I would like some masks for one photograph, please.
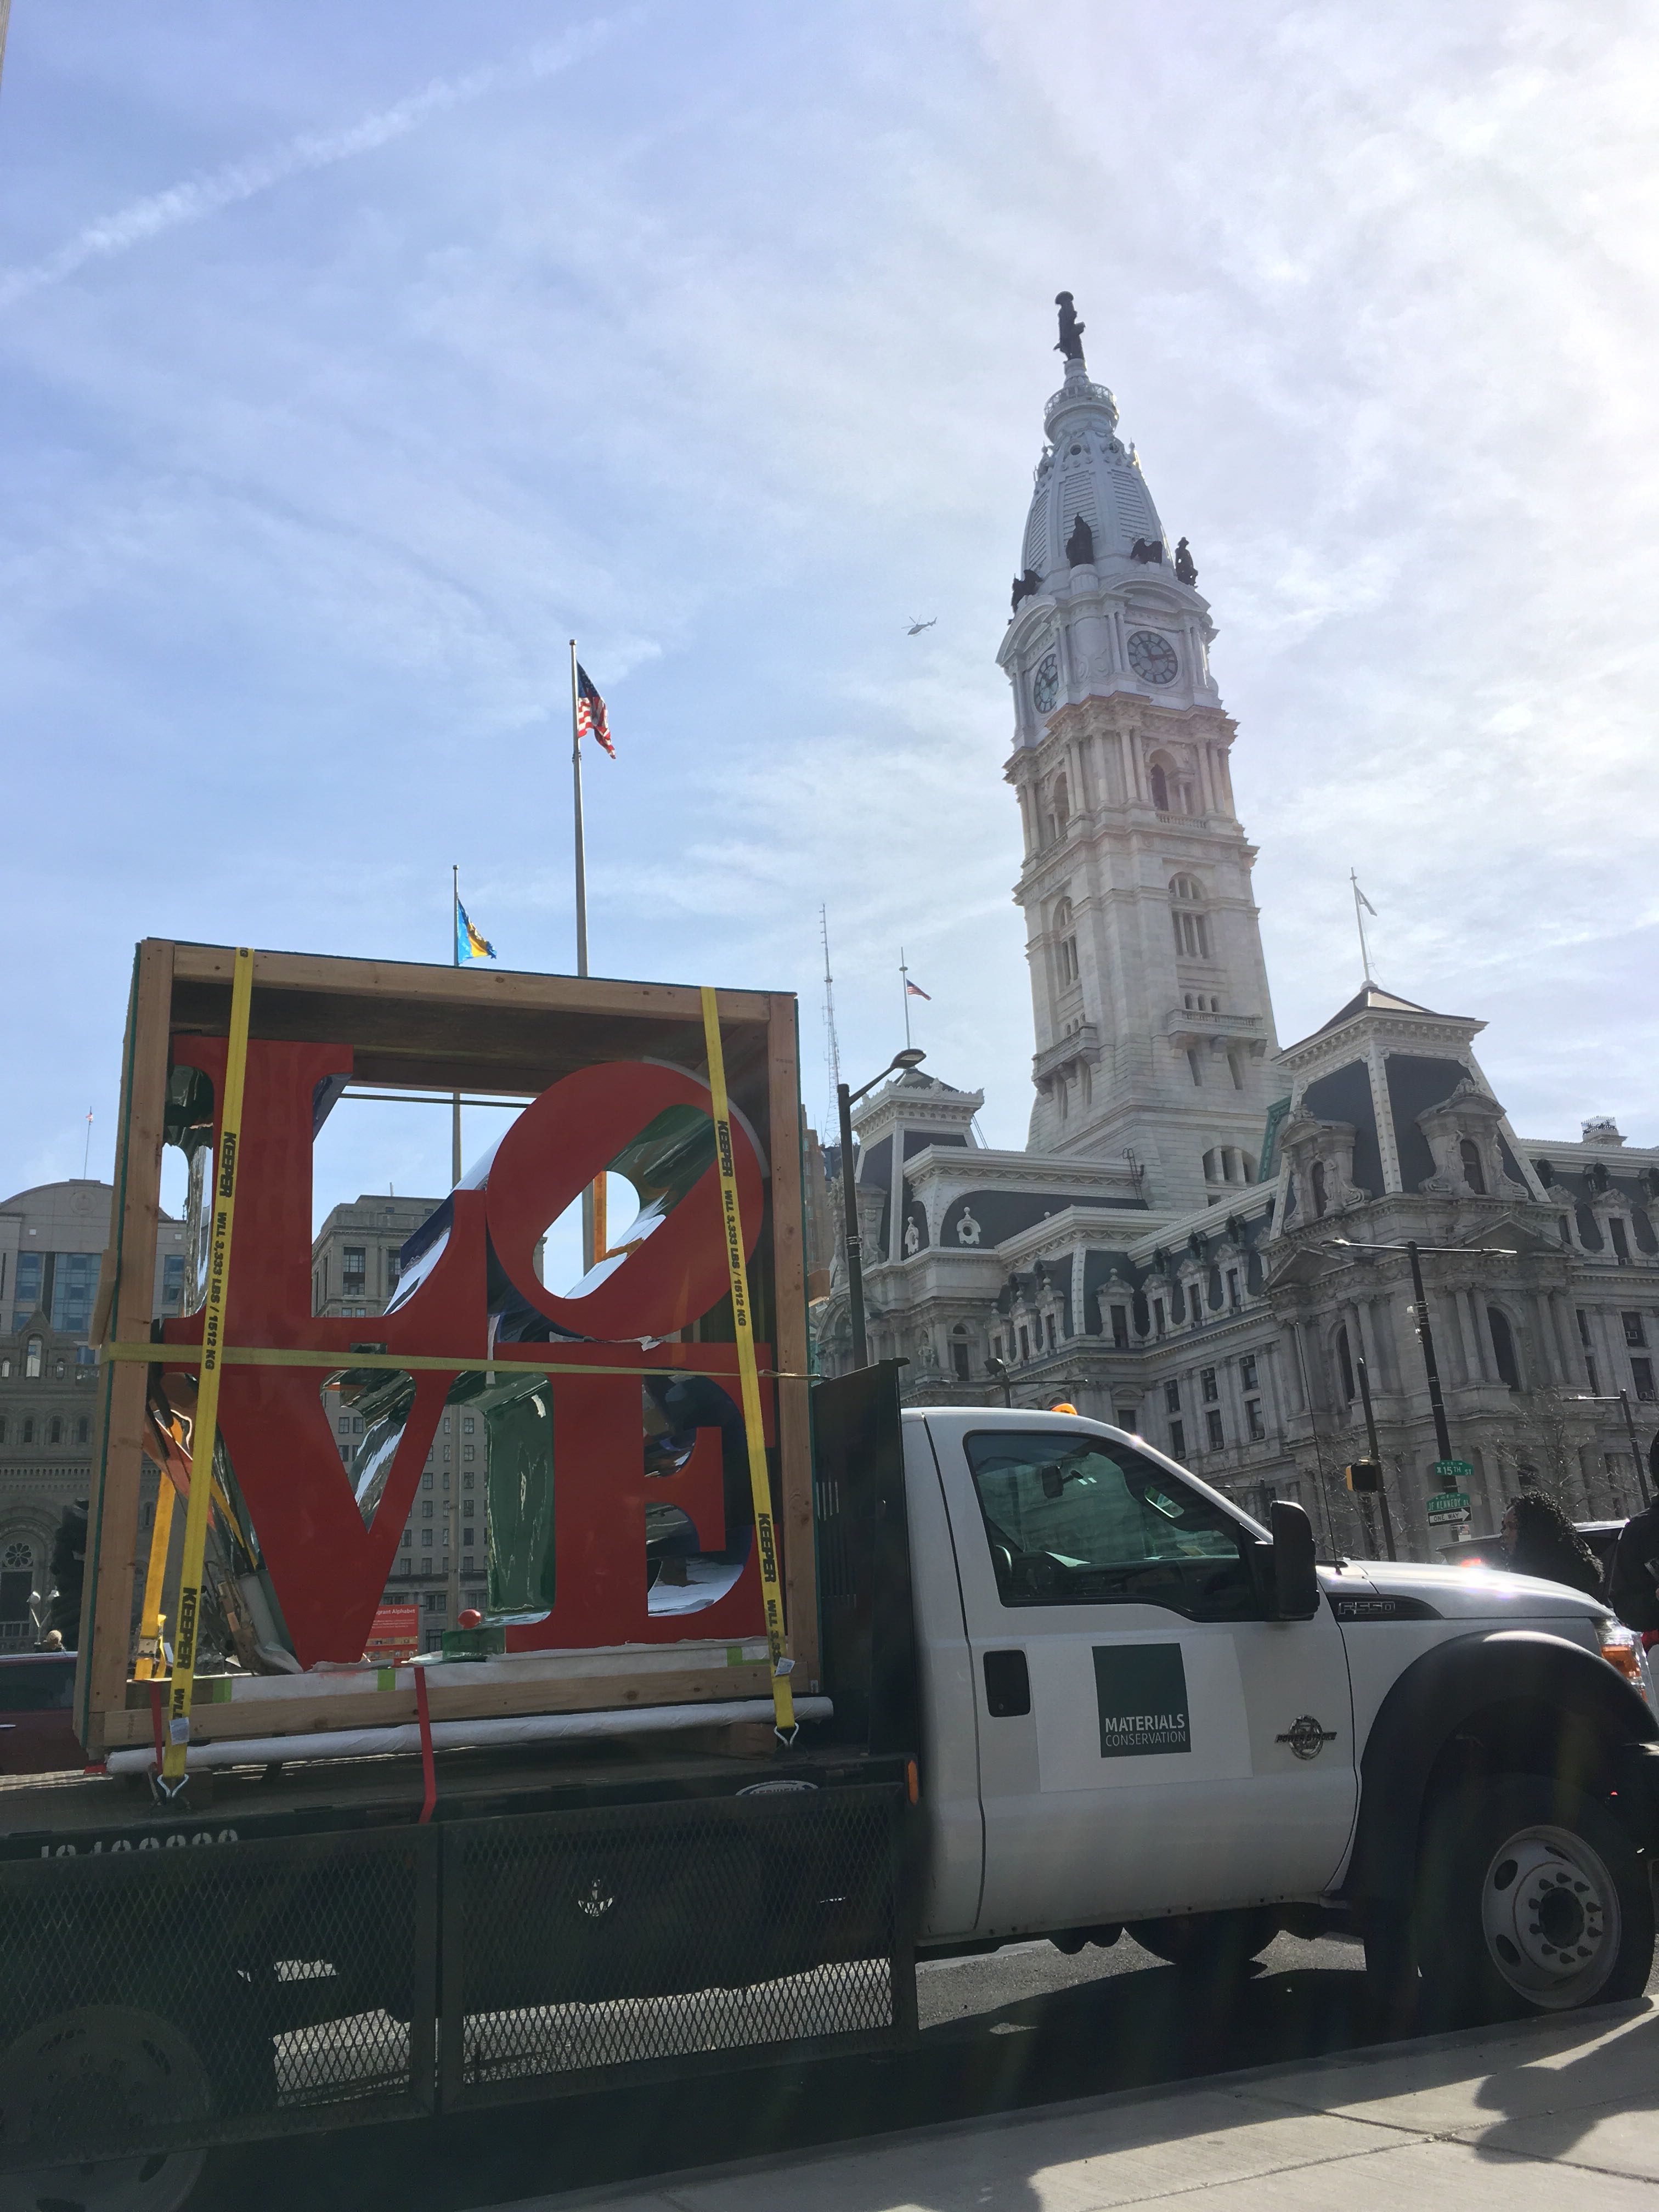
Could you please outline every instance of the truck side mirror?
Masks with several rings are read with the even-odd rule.
[[[1315,1541],[1310,1519],[1301,1505],[1278,1499],[1270,1505],[1269,1524],[1272,1535],[1273,1594],[1271,1617],[1279,1620],[1307,1620],[1318,1612],[1321,1595],[1316,1574]]]

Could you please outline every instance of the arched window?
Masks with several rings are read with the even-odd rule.
[[[969,1326],[964,1322],[959,1322],[952,1329],[951,1342],[952,1369],[957,1379],[965,1382],[969,1379],[971,1351]]]
[[[1164,766],[1154,762],[1150,767],[1150,781],[1153,805],[1159,812],[1170,811],[1167,776]]]
[[[22,1424],[22,1441],[26,1445],[33,1443],[34,1440],[35,1424],[33,1417],[30,1416],[25,1418]]]
[[[1079,981],[1079,966],[1073,909],[1069,898],[1063,897],[1057,902],[1054,911],[1052,928],[1055,942],[1055,954],[1058,981],[1062,989]]]
[[[1351,1404],[1358,1394],[1347,1329],[1345,1325],[1340,1327],[1336,1334],[1335,1345],[1340,1376],[1344,1399]]]
[[[83,1415],[77,1419],[76,1428],[76,1440],[78,1444],[87,1444],[89,1440],[89,1418]]]
[[[1471,1191],[1477,1195],[1486,1195],[1486,1188],[1484,1170],[1479,1148],[1472,1139],[1465,1138],[1460,1142],[1460,1155],[1464,1177]]]
[[[1186,874],[1177,874],[1169,884],[1175,942],[1178,957],[1206,960],[1212,956],[1208,918],[1204,909],[1204,890],[1196,878]]]
[[[42,1371],[42,1342],[39,1337],[31,1337],[27,1343],[25,1355],[25,1379],[39,1379]]]
[[[63,1437],[63,1422],[60,1417],[52,1417],[49,1423],[47,1440],[50,1444],[56,1445],[61,1443]]]
[[[1049,805],[1049,841],[1056,840],[1064,834],[1068,824],[1070,812],[1067,781],[1063,775],[1057,778],[1051,790]]]
[[[1311,1166],[1310,1178],[1316,1218],[1323,1218],[1327,1209],[1326,1178],[1324,1163],[1316,1158]]]
[[[1508,1317],[1498,1307],[1492,1306],[1486,1310],[1498,1379],[1510,1389],[1520,1389],[1521,1381],[1514,1336]]]

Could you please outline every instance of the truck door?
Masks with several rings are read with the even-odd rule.
[[[1267,1620],[1247,1559],[1251,1533],[1212,1492],[1097,1425],[1055,1415],[957,1413],[927,1416],[953,1531],[975,1683],[986,1859],[978,1933],[988,1936],[1314,1895],[1337,1873],[1357,1806],[1351,1704],[1344,1647],[1328,1598],[1310,1621]]]

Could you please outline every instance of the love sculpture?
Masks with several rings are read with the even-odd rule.
[[[315,1103],[322,1089],[354,1071],[349,1046],[255,1039],[250,1042],[218,1425],[300,1663],[360,1660],[446,1403],[458,1379],[471,1372],[547,1376],[553,1442],[553,1602],[544,1616],[507,1626],[507,1651],[750,1638],[763,1632],[759,1571],[752,1544],[733,1584],[701,1609],[654,1615],[647,1606],[647,1504],[681,1507],[709,1550],[726,1540],[721,1431],[704,1428],[677,1473],[647,1474],[641,1419],[641,1376],[703,1376],[737,1395],[734,1345],[659,1343],[709,1313],[728,1291],[718,1177],[713,1164],[646,1239],[580,1299],[551,1294],[536,1276],[535,1254],[544,1229],[659,1115],[673,1108],[709,1109],[708,1087],[679,1068],[637,1060],[599,1062],[558,1080],[522,1110],[497,1148],[481,1185],[453,1192],[447,1223],[412,1291],[374,1322],[311,1313],[311,1207]],[[319,1393],[332,1362],[288,1366],[238,1361],[238,1351],[338,1355],[338,1372],[352,1369],[354,1349],[430,1363],[412,1370],[413,1401],[370,1518],[365,1520]],[[747,1259],[759,1240],[764,1195],[761,1167],[746,1132],[733,1120],[737,1179]],[[172,1038],[173,1063],[200,1070],[223,1097],[226,1041],[181,1034]],[[164,1370],[193,1373],[200,1347],[199,1318],[163,1323]],[[560,1334],[550,1341],[492,1342],[492,1317],[529,1310]],[[773,1441],[775,1392],[762,1382],[766,1439]],[[763,1375],[771,1348],[757,1346]]]

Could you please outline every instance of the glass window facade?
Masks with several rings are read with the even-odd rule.
[[[89,1327],[101,1255],[84,1253],[57,1253],[53,1257],[50,1323],[54,1332],[79,1335],[84,1334]]]

